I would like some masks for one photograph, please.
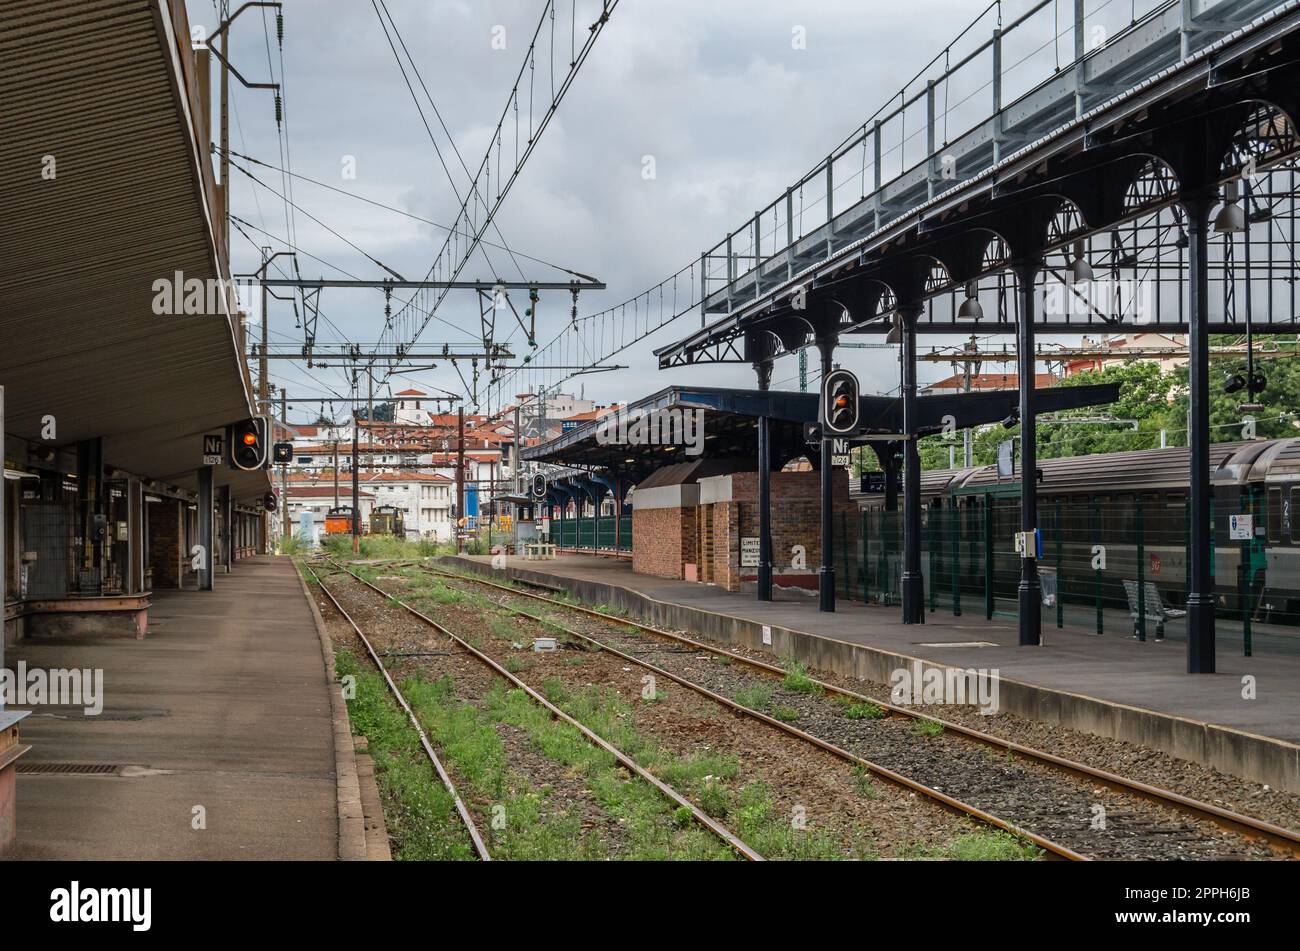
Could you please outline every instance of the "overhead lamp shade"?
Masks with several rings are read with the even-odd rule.
[[[1225,203],[1215,217],[1214,226],[1216,232],[1222,234],[1235,234],[1244,233],[1246,229],[1246,219],[1244,211],[1237,202]]]
[[[903,328],[901,315],[895,312],[892,319],[892,327],[885,340],[886,344],[900,344],[902,341],[902,332]]]
[[[1091,283],[1094,279],[1094,273],[1089,262],[1083,256],[1076,256],[1072,265],[1071,272],[1074,283]]]
[[[958,313],[958,318],[973,319],[977,320],[983,318],[983,310],[978,298],[975,284],[971,283],[966,286],[966,296],[959,308]]]
[[[1224,203],[1215,218],[1214,227],[1216,232],[1222,234],[1234,234],[1243,233],[1246,229],[1246,218],[1245,211],[1238,202],[1239,194],[1236,180],[1226,183],[1224,194]]]

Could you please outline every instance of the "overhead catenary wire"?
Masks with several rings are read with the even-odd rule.
[[[449,233],[455,230],[449,226],[406,210],[327,183],[296,172],[287,172],[291,177],[391,212]],[[550,268],[576,278],[587,279],[587,275],[554,262],[491,242],[484,239],[480,243],[502,250],[509,250],[515,257]],[[271,171],[279,172],[283,170],[273,165],[232,149],[227,152],[229,156],[264,167]],[[213,151],[220,155],[220,147],[214,144]],[[470,233],[461,231],[461,237],[470,237]]]
[[[514,145],[516,157],[515,166],[504,179],[498,178],[498,193],[487,208],[482,221],[478,221],[466,195],[456,219],[456,230],[462,219],[468,221],[472,235],[465,248],[452,249],[456,231],[450,234],[429,270],[431,275],[445,257],[451,281],[460,275],[517,179],[609,19],[620,0],[602,0],[599,16],[588,29],[588,36],[559,85],[549,106],[537,122],[530,112],[528,140],[523,144],[516,130]],[[520,101],[520,84],[525,70],[534,68],[537,42],[554,0],[547,0],[509,97],[492,134],[486,151],[472,180],[476,184],[489,168],[494,147],[500,152],[501,133],[512,112],[517,118]],[[416,321],[398,341],[396,332],[406,306],[394,316],[396,323],[386,329],[385,341],[394,347],[415,343],[448,293],[444,288],[434,299],[423,320]]]

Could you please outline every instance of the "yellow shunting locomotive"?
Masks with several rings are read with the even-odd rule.
[[[405,537],[404,512],[400,507],[392,505],[383,505],[373,508],[369,518],[369,531],[371,535],[391,535],[397,537]]]

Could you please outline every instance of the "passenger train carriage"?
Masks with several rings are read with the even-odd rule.
[[[1168,605],[1181,605],[1186,599],[1189,520],[1189,449],[1181,447],[1039,460],[1038,520],[1043,550],[1040,566],[1046,576],[1056,574],[1064,603],[1085,604],[1101,601],[1108,607],[1127,607],[1124,580],[1152,582]],[[1300,527],[1292,519],[1300,498],[1300,437],[1211,445],[1210,456],[1215,545],[1211,562],[1220,612],[1230,616],[1244,613],[1240,591],[1247,591],[1245,606],[1254,620],[1300,624]],[[941,559],[933,582],[946,591],[955,573],[963,593],[984,591],[984,560],[992,555],[994,588],[1000,598],[1015,590],[1020,560],[1010,546],[1019,526],[1019,477],[999,479],[996,465],[965,469],[929,470],[922,474],[927,574],[936,572],[932,551]],[[885,507],[883,495],[859,495],[858,502],[868,513]],[[1232,516],[1252,515],[1253,526],[1238,518],[1234,537]],[[867,547],[878,544],[867,530]]]

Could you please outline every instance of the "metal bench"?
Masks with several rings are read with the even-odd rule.
[[[1143,587],[1142,612],[1148,622],[1154,621],[1156,626],[1155,640],[1163,640],[1166,620],[1182,618],[1186,615],[1186,610],[1169,607],[1165,604],[1154,582],[1147,581]],[[1134,637],[1138,636],[1139,622],[1139,607],[1138,582],[1125,579],[1124,585],[1134,628]]]
[[[550,560],[556,558],[556,547],[553,543],[547,542],[530,542],[523,545],[525,560]]]

